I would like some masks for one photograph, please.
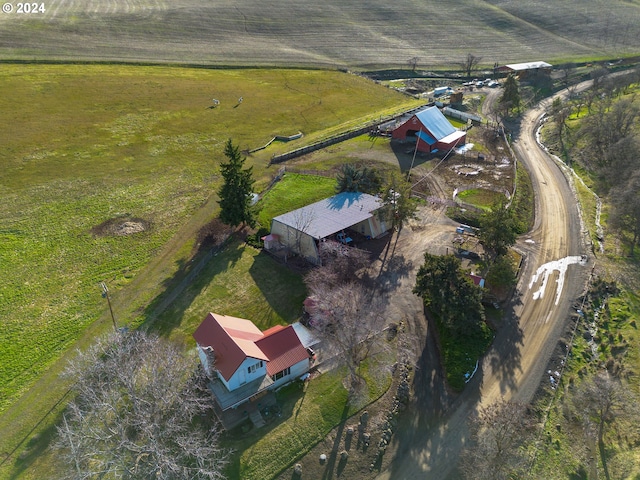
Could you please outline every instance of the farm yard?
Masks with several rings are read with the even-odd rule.
[[[528,61],[534,56],[553,61],[618,57],[637,53],[640,47],[640,7],[636,2],[585,0],[554,1],[525,3],[514,0],[494,0],[487,2],[460,0],[443,4],[434,0],[415,2],[404,0],[392,3],[376,0],[367,2],[330,0],[319,4],[307,2],[262,2],[254,0],[207,2],[188,0],[173,2],[158,0],[131,0],[116,2],[50,0],[44,3],[45,12],[26,15],[14,13],[0,15],[0,59],[84,60],[191,63],[202,65],[225,65],[296,66],[361,69],[408,65],[415,57],[418,68],[455,66],[469,51],[482,55],[486,64]]]
[[[402,291],[389,318],[416,318],[399,329],[398,346],[404,341],[428,365],[438,365],[436,349],[423,348],[428,337],[423,306],[412,292],[411,268],[418,265],[426,248],[439,255],[464,248],[477,257],[478,238],[454,233],[458,223],[469,223],[518,184],[515,210],[527,218],[531,213],[533,191],[523,164],[516,165],[497,131],[474,126],[466,135],[474,149],[447,158],[414,152],[413,145],[365,134],[277,165],[270,164],[273,157],[422,105],[424,101],[388,88],[397,71],[406,75],[394,86],[440,87],[442,77],[461,85],[460,62],[470,52],[483,56],[478,75],[489,76],[492,64],[535,60],[581,63],[576,78],[603,64],[614,70],[640,52],[640,6],[637,2],[582,0],[539,2],[529,5],[514,0],[459,0],[443,8],[442,2],[337,2],[312,3],[136,0],[109,2],[50,0],[30,14],[19,14],[12,0],[0,15],[0,167],[0,272],[0,480],[51,477],[56,459],[48,448],[70,393],[70,380],[59,377],[69,359],[113,327],[111,318],[120,327],[141,327],[169,338],[193,354],[192,331],[209,310],[251,319],[262,329],[298,320],[306,288],[297,268],[288,268],[246,242],[245,231],[235,236],[216,219],[222,149],[228,138],[239,145],[253,171],[256,192],[264,193],[277,173],[287,170],[284,178],[263,201],[258,225],[267,228],[271,218],[295,205],[330,195],[339,166],[348,162],[406,174],[423,200],[417,220],[410,221],[394,245],[395,259],[382,274],[386,256],[373,260],[382,280]],[[336,462],[346,417],[382,395],[382,400],[370,406],[374,426],[382,428],[400,378],[389,375],[358,405],[349,405],[340,375],[334,371],[308,389],[284,391],[284,419],[272,423],[274,437],[254,431],[237,439],[229,478],[296,478],[289,459],[305,452],[304,472],[326,476],[329,471],[317,462],[319,452],[335,449],[329,465],[349,478],[374,478],[366,452]],[[434,382],[420,398],[420,411],[431,412],[453,400],[443,381]],[[465,90],[466,111],[487,115],[500,90]],[[396,445],[377,466],[378,472],[395,461]],[[282,189],[296,189],[296,196],[282,198]],[[111,296],[102,295],[101,282],[106,282]],[[284,445],[274,458],[273,442]],[[465,255],[465,266],[476,261]]]
[[[8,66],[0,80],[17,95],[1,99],[3,110],[14,115],[2,117],[2,140],[12,155],[5,160],[2,248],[3,268],[9,280],[2,285],[2,401],[3,452],[10,452],[49,408],[58,412],[68,386],[57,378],[74,345],[83,346],[112,326],[106,303],[100,295],[100,281],[108,282],[118,325],[146,325],[180,343],[192,344],[191,332],[208,310],[224,309],[227,313],[253,319],[263,328],[296,320],[305,291],[301,279],[259,252],[232,241],[214,262],[208,262],[177,299],[164,298],[208,253],[199,249],[198,229],[215,215],[219,147],[228,134],[249,150],[279,132],[305,131],[303,139],[274,144],[247,157],[256,175],[259,190],[265,187],[277,168],[268,166],[270,156],[359,123],[418,105],[419,101],[352,75],[320,71],[255,70],[241,84],[236,70],[207,71],[158,67],[92,66]],[[406,145],[392,146],[388,139],[364,135],[290,162],[290,169],[334,171],[343,162],[370,162],[385,170],[405,170],[411,161]],[[25,445],[17,463],[4,465],[0,478],[35,464],[47,469],[47,459],[36,442]],[[472,176],[459,175],[453,165],[471,169],[476,159],[458,156],[437,173],[459,182]],[[333,191],[332,180],[321,177],[305,188],[324,196]],[[416,178],[433,168],[437,160],[420,157],[415,163]],[[290,206],[289,202],[265,206],[263,223]],[[37,437],[47,438],[56,415],[49,415]],[[501,160],[487,153],[487,165]],[[220,103],[212,109],[212,89]],[[241,106],[238,102],[239,90],[245,96]],[[245,129],[247,118],[256,128]]]
[[[0,353],[0,429],[3,433],[0,448],[6,456],[68,389],[57,377],[65,361],[56,363],[78,339],[83,346],[111,326],[105,299],[101,298],[100,281],[108,282],[118,325],[138,325],[160,316],[159,300],[165,290],[173,287],[172,280],[186,274],[198,252],[197,231],[216,215],[217,166],[222,156],[222,144],[230,137],[246,149],[263,144],[275,134],[303,131],[310,139],[358,119],[364,121],[417,105],[417,101],[356,76],[332,72],[288,70],[213,71],[153,67],[93,66],[4,66],[0,72],[0,88],[13,93],[0,98],[0,141],[3,146],[0,218],[0,259],[4,279],[0,287]],[[274,172],[267,167],[270,155],[292,148],[297,142],[277,143],[249,158],[260,189],[266,186]],[[255,304],[235,307],[237,314],[250,315],[272,301],[253,289],[246,292]],[[299,310],[276,308],[266,322],[289,323]],[[211,109],[213,95],[221,102]],[[5,463],[0,477],[9,476]],[[229,261],[234,264],[240,260],[233,255]],[[236,107],[239,96],[245,101]],[[204,310],[216,305],[200,305]]]

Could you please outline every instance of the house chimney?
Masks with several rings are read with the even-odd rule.
[[[213,349],[211,346],[202,347],[203,352],[204,351],[207,361],[206,373],[209,378],[212,379],[216,376],[214,374],[215,370],[214,365],[215,365],[216,357]]]

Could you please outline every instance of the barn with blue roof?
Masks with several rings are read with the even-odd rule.
[[[466,132],[456,129],[436,106],[432,106],[422,110],[414,115],[395,129],[392,133],[392,138],[399,140],[417,142],[417,150],[426,153],[432,153],[438,151],[448,151],[455,147],[463,146],[466,141]]]

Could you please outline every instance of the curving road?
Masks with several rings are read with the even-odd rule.
[[[530,172],[536,199],[536,221],[531,232],[519,239],[517,247],[526,257],[513,302],[505,312],[505,323],[474,377],[463,393],[454,399],[448,394],[439,375],[432,332],[419,319],[408,327],[417,338],[424,338],[422,355],[418,362],[415,386],[415,403],[410,410],[416,414],[399,427],[393,446],[397,454],[387,470],[379,475],[378,479],[444,479],[454,475],[458,457],[468,438],[466,423],[468,416],[481,405],[487,405],[501,398],[530,402],[539,385],[558,339],[562,334],[572,303],[583,291],[590,269],[580,257],[587,252],[578,205],[570,184],[558,165],[536,142],[536,130],[539,119],[552,99],[548,99],[526,113],[514,138],[513,145],[518,157]]]

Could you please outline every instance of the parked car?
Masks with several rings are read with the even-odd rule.
[[[476,260],[480,259],[480,256],[475,252],[467,250],[461,250],[459,253],[461,256],[467,258],[471,259]]]

